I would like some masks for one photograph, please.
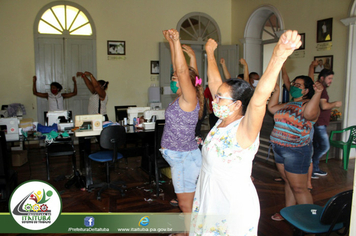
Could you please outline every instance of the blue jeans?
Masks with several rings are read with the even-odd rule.
[[[172,180],[174,188],[175,193],[188,193],[195,192],[197,180],[199,175],[202,163],[202,157],[200,149],[189,151],[175,151],[167,149],[160,149],[163,157],[168,163],[171,167]]]
[[[312,158],[313,164],[313,172],[320,171],[319,166],[319,161],[321,157],[325,154],[326,154],[330,147],[328,134],[327,133],[326,126],[316,126],[315,124],[314,128],[313,145],[314,149],[314,153]]]

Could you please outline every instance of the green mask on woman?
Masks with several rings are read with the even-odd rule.
[[[299,88],[294,86],[291,86],[290,89],[290,93],[293,99],[294,98],[298,98],[303,96],[302,91],[303,90]]]

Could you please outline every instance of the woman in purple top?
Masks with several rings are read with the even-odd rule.
[[[170,44],[172,62],[174,72],[171,83],[171,90],[179,96],[167,107],[165,114],[166,121],[161,144],[161,152],[166,161],[170,164],[174,189],[177,195],[180,209],[184,212],[191,213],[193,200],[195,192],[196,184],[201,165],[201,153],[195,140],[195,128],[199,118],[202,116],[204,98],[202,92],[201,80],[195,69],[187,65],[179,38],[179,33],[174,29],[163,31],[163,34]]]

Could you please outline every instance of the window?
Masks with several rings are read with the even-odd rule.
[[[279,22],[275,14],[273,13],[272,13],[265,23],[262,34],[262,39],[263,41],[268,40],[274,40],[278,41],[279,38],[276,32],[279,32],[281,29]]]
[[[84,35],[88,36],[92,35],[92,28],[90,23],[86,15],[81,11],[75,7],[67,5],[58,5],[52,7],[45,11],[40,20],[38,26],[38,32],[41,34],[56,34],[61,35],[59,34],[80,35]]]

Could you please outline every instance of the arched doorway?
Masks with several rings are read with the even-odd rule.
[[[247,23],[245,28],[244,37],[241,41],[243,43],[244,53],[244,57],[249,66],[249,70],[256,72],[261,75],[263,71],[263,45],[272,43],[277,42],[280,35],[284,28],[284,24],[282,18],[280,14],[276,8],[270,5],[266,5],[259,8],[252,13]]]
[[[203,78],[205,82],[207,81],[206,76],[206,63],[204,49],[205,43],[211,37],[219,43],[221,42],[221,35],[219,27],[215,20],[207,14],[200,12],[193,12],[187,14],[180,19],[176,27],[177,31],[180,32],[181,43],[184,44],[190,45],[195,52],[199,74],[201,78]],[[170,52],[168,43],[160,43],[160,85],[162,89],[161,99],[162,107],[166,108],[170,102],[174,99],[176,95],[172,94],[170,87],[170,80],[172,72]],[[232,45],[231,49],[229,46],[218,46],[218,57],[223,56],[228,59],[227,61],[232,65],[231,68],[239,70],[236,65],[238,61],[238,49],[237,45]],[[232,70],[231,74],[236,75],[239,73]]]
[[[77,71],[90,71],[96,75],[96,45],[95,40],[96,36],[94,23],[89,14],[84,8],[77,4],[66,1],[58,1],[45,5],[38,13],[34,25],[34,39],[37,85],[38,92],[49,92],[51,82],[59,82],[63,87],[62,93],[72,91],[73,87],[72,77],[75,76]],[[64,100],[64,109],[71,110],[73,115],[82,114],[87,114],[89,92],[82,80],[77,80],[78,92],[77,96]],[[48,111],[48,104],[47,99],[37,98],[37,118],[40,123],[44,124],[44,111]]]

